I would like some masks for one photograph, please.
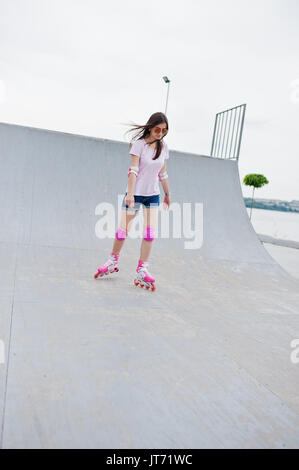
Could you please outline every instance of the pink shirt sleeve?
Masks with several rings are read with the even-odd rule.
[[[143,144],[142,140],[138,140],[133,143],[129,153],[131,154],[129,155],[135,155],[140,157],[142,152]]]

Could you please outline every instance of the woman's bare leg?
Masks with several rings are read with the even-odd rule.
[[[121,219],[119,227],[129,232],[132,223],[134,218],[135,218],[137,211],[128,211],[124,209],[122,209],[121,215]],[[112,252],[113,255],[119,254],[124,244],[125,240],[118,240],[115,236]]]
[[[158,215],[158,207],[154,206],[155,207],[147,208],[143,208],[144,212],[144,219],[143,236],[146,236],[147,225],[148,226],[155,229],[157,225]],[[149,241],[142,239],[142,240],[140,252],[140,259],[143,261],[148,261],[151,252],[153,241]]]

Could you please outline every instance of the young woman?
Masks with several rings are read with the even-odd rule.
[[[95,279],[119,270],[118,265],[119,255],[129,231],[133,220],[142,204],[144,216],[143,238],[140,251],[140,257],[136,271],[135,284],[148,289],[155,290],[154,279],[148,271],[148,261],[155,236],[155,230],[157,222],[160,199],[159,180],[161,181],[164,192],[164,207],[169,210],[170,202],[170,195],[166,165],[166,161],[169,157],[168,147],[163,140],[168,131],[168,120],[164,113],[158,112],[153,114],[145,125],[135,125],[132,130],[140,130],[135,136],[135,142],[130,144],[131,165],[128,172],[128,182],[125,196],[123,201],[120,225],[116,233],[112,250],[106,262],[99,266]]]

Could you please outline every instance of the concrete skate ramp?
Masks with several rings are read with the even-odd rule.
[[[93,279],[97,266],[106,259],[114,241],[110,238],[99,239],[96,229],[103,207],[117,209],[118,195],[124,194],[127,178],[129,144],[6,124],[0,124],[1,171],[0,176],[0,339],[5,343],[5,363],[0,365],[0,426],[1,448],[296,448],[299,442],[299,369],[291,342],[299,336],[299,283],[285,272],[266,252],[251,226],[243,201],[236,162],[172,151],[167,165],[173,204],[178,213],[184,202],[189,207],[193,225],[196,217],[195,205],[203,210],[202,245],[188,249],[185,243],[193,240],[185,232],[178,238],[158,236],[154,243],[150,260],[150,270],[156,279],[157,291],[149,292],[134,286],[133,280],[141,242],[140,238],[128,238],[121,254],[119,272],[103,279]]]

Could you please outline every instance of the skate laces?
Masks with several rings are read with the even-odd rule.
[[[112,264],[116,263],[119,260],[112,255],[109,255],[108,260],[102,265],[105,267],[107,267],[111,265]]]
[[[145,274],[149,274],[148,268],[149,264],[148,262],[143,262],[143,264],[138,267],[137,270],[139,272],[143,272]]]

